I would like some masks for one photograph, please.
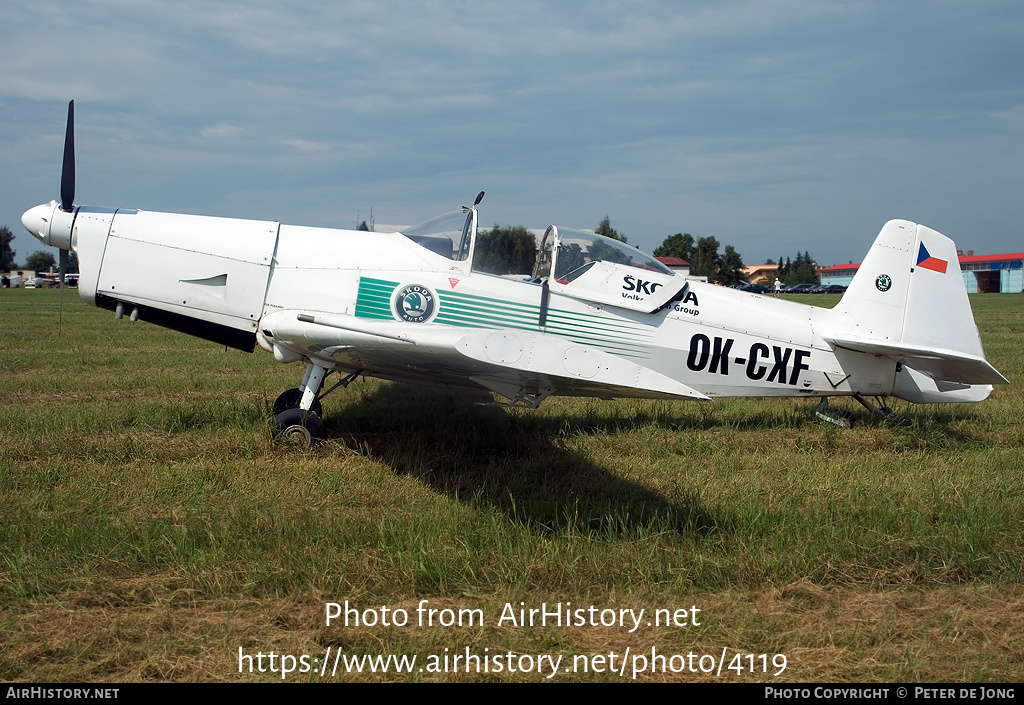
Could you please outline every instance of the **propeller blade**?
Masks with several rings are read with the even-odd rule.
[[[65,212],[72,212],[75,194],[75,183],[76,179],[75,170],[74,120],[74,100],[69,102],[61,181],[61,210]]]

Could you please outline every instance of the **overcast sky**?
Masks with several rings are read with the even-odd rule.
[[[289,223],[352,228],[372,214],[377,223],[413,224],[468,203],[483,189],[482,223],[542,228],[549,224],[593,229],[606,214],[631,243],[649,251],[674,232],[713,236],[737,248],[748,265],[808,250],[821,265],[860,261],[886,219],[903,218],[926,224],[980,254],[1024,251],[1024,3],[1019,0],[840,2],[818,0],[667,2],[400,2],[351,0],[343,3],[110,0],[6,0],[0,7],[0,219],[16,233],[17,260],[42,247],[20,225],[23,210],[58,197],[66,102],[75,98],[78,184],[76,203],[276,220]]]

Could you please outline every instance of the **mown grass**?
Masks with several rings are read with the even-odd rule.
[[[440,653],[446,648],[572,655],[657,649],[668,653],[786,653],[785,680],[1019,680],[1024,673],[1024,638],[1017,626],[1023,593],[1022,396],[1016,382],[979,405],[916,406],[897,401],[895,414],[883,420],[866,416],[849,432],[812,421],[809,400],[719,400],[712,404],[554,399],[535,411],[508,411],[432,390],[362,380],[324,400],[330,441],[317,452],[278,446],[270,438],[269,405],[279,392],[296,384],[302,371],[141,323],[122,322],[67,295],[59,338],[57,291],[0,291],[0,379],[7,402],[0,413],[0,679],[40,681],[139,680],[273,680],[273,674],[238,674],[238,650],[317,655],[330,645],[350,653]],[[568,602],[582,607],[702,608],[702,626],[681,628],[517,627],[495,625],[504,605]],[[482,610],[488,621],[472,627],[326,627],[325,601],[413,609],[425,598],[431,605]],[[989,360],[1012,381],[1024,379],[1019,294],[971,297]],[[540,680],[538,675],[353,674],[345,680]],[[616,673],[559,674],[558,680],[621,680]],[[711,675],[689,673],[645,675],[646,680],[701,680]],[[730,673],[730,679],[772,680],[771,673]],[[827,305],[835,298],[801,299]]]

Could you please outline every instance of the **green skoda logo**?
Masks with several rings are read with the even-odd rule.
[[[876,277],[875,285],[878,290],[882,292],[886,292],[891,288],[892,284],[892,279],[887,275],[883,274]]]
[[[399,290],[395,298],[393,307],[396,314],[402,321],[418,323],[428,321],[432,316],[436,308],[435,303],[436,299],[435,294],[423,285],[414,284],[403,287]]]

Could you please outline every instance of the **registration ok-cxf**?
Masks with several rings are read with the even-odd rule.
[[[26,211],[22,224],[42,242],[79,256],[79,295],[91,304],[247,351],[262,347],[282,363],[303,362],[306,369],[297,387],[284,392],[275,404],[276,422],[287,433],[309,443],[326,437],[321,408],[325,377],[337,372],[342,386],[361,376],[463,389],[491,390],[507,405],[535,407],[551,395],[704,400],[721,396],[804,396],[819,399],[818,414],[839,424],[849,421],[827,412],[827,396],[852,396],[874,413],[886,413],[885,396],[920,403],[981,401],[1007,380],[986,361],[959,267],[954,242],[923,225],[896,219],[885,224],[840,303],[829,310],[687,280],[639,250],[591,232],[550,225],[537,245],[536,265],[529,276],[482,272],[476,261],[479,196],[473,205],[398,232],[368,232],[287,225],[281,223],[74,205],[73,102],[70,106],[60,200]]]

